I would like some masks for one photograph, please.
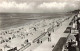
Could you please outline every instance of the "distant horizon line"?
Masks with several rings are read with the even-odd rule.
[[[69,13],[73,11],[65,11],[67,12],[0,12],[1,13]],[[76,10],[72,10],[74,11]]]

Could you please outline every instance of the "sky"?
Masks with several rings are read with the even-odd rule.
[[[80,9],[80,3],[79,5],[80,1],[80,0],[0,0],[0,12],[4,12],[17,13],[49,13],[62,12],[67,12],[72,11],[78,9]]]

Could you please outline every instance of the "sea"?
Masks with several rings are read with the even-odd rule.
[[[0,13],[0,30],[13,27],[17,27],[18,25],[18,27],[23,25],[32,23],[32,22],[44,19],[52,19],[57,18],[55,19],[62,17],[70,17],[74,14],[70,13]]]

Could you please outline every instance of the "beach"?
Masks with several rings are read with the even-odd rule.
[[[0,44],[0,48],[4,49],[4,47],[6,44],[9,48],[6,47],[5,50],[8,50],[12,48],[17,47],[17,49],[19,49],[24,46],[25,46],[27,42],[25,44],[25,40],[27,40],[28,39],[30,43],[32,43],[34,39],[41,35],[43,33],[49,31],[49,29],[53,29],[57,27],[61,26],[61,23],[68,19],[70,16],[68,17],[60,17],[52,19],[40,19],[32,22],[28,24],[24,24],[21,26],[14,27],[5,29],[6,30],[1,30],[0,33],[0,41],[1,39]]]

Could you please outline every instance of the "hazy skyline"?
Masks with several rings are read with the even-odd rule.
[[[78,9],[80,8],[80,3],[79,5],[80,1],[80,0],[0,0],[0,12],[15,12],[28,13],[45,13],[49,12],[47,13],[61,12],[66,12]]]

